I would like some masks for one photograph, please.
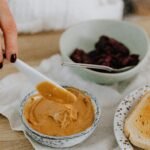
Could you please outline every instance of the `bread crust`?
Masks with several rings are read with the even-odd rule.
[[[131,112],[130,112],[125,121],[124,128],[124,132],[126,136],[133,145],[146,150],[150,150],[150,91],[149,91],[139,100],[135,107],[134,106]]]

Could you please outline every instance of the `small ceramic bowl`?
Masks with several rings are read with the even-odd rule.
[[[24,106],[29,97],[38,92],[34,91],[26,95],[21,104],[20,111],[22,121],[24,126],[25,126],[25,130],[26,132],[32,139],[41,144],[44,145],[55,148],[64,148],[71,147],[82,142],[88,138],[93,132],[96,128],[98,124],[100,117],[101,113],[101,109],[100,109],[98,104],[95,98],[90,95],[89,93],[85,92],[84,93],[89,96],[91,97],[91,101],[93,105],[95,112],[95,118],[91,126],[85,130],[77,134],[75,134],[68,136],[51,136],[45,135],[36,131],[29,126],[23,114],[23,112]]]
[[[119,146],[121,150],[133,150],[135,149],[128,139],[126,137],[124,133],[124,126],[125,120],[133,105],[137,103],[137,101],[141,99],[143,95],[145,95],[149,90],[150,92],[150,87],[149,85],[145,85],[144,87],[137,89],[136,90],[132,92],[124,98],[123,98],[121,102],[116,110],[114,118],[114,133]]]
[[[119,73],[106,73],[98,72],[88,69],[75,68],[71,67],[74,71],[76,73],[80,75],[85,79],[87,79],[98,83],[107,84],[111,84],[131,78],[136,75],[145,64],[148,57],[149,43],[149,39],[147,34],[139,27],[131,23],[123,21],[111,20],[90,20],[73,26],[66,30],[62,35],[60,41],[60,48],[61,54],[63,58],[63,61],[68,61],[73,62],[70,58],[70,54],[74,51],[75,48],[80,48],[88,52],[94,49],[94,45],[98,40],[100,36],[105,35],[113,38],[121,42],[127,46],[130,50],[131,53],[139,54],[140,56],[140,62],[133,68],[127,71],[126,71]]]

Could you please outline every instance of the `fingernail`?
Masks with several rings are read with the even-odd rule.
[[[0,65],[0,70],[3,66],[3,62],[1,62]]]
[[[13,64],[15,62],[17,57],[16,54],[12,54],[10,60]]]
[[[3,57],[5,60],[6,58],[6,53],[4,49],[2,49]]]
[[[6,53],[3,53],[3,58],[6,59]]]

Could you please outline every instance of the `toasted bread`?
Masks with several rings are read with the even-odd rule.
[[[141,99],[139,102],[132,111],[126,119],[125,121],[124,132],[126,136],[130,141],[132,144],[138,147],[146,150],[150,150],[150,92],[147,92]]]

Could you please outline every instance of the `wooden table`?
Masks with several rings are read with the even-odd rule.
[[[60,34],[61,36],[62,31],[56,31],[58,32],[53,32],[41,33],[33,35],[19,35],[19,44],[20,58],[24,60],[27,63],[33,66],[37,65],[45,58],[49,57],[54,54],[60,52],[58,51],[59,47],[59,43],[58,45]],[[31,150],[33,149],[31,145],[21,132],[15,132],[10,129],[10,127],[9,123],[7,119],[1,115],[0,116],[0,150]],[[150,18],[145,18],[141,19],[134,19],[134,22],[145,28],[145,29],[149,34],[150,36]],[[4,67],[0,74],[0,78],[2,78],[7,75],[13,72],[17,72],[16,71],[11,64],[7,63]],[[129,18],[130,19],[133,21],[133,17]]]
[[[45,32],[36,34],[24,35],[20,35],[18,36],[19,54],[19,58],[23,60],[27,63],[33,66],[37,65],[45,58],[47,58],[54,54],[60,52],[58,51],[59,43],[59,38],[61,34],[64,31],[57,31],[57,32],[52,31],[50,32]],[[7,75],[8,74],[13,73],[11,72],[16,72],[16,70],[10,63],[6,62],[5,62],[6,64],[3,69],[0,73],[0,79]]]

